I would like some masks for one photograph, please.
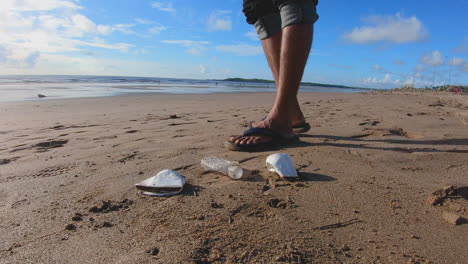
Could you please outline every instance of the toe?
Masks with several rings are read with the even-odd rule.
[[[249,143],[250,137],[243,137],[240,144],[246,145],[244,144],[249,144],[248,141]]]
[[[255,144],[256,142],[256,137],[251,137],[247,140],[246,144]]]
[[[229,141],[232,142],[236,142],[236,140],[241,136],[230,136]]]
[[[242,144],[242,143],[244,139],[245,138],[240,136],[236,138],[234,142],[234,143],[238,144]]]

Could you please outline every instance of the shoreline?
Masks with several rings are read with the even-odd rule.
[[[11,80],[4,76],[0,76],[0,101],[14,101],[33,100],[40,94],[48,98],[102,97],[105,96],[114,96],[124,94],[150,94],[154,93],[158,94],[162,93],[171,94],[202,94],[225,93],[260,92],[272,92],[276,89],[269,84],[265,84],[254,82],[236,82],[209,80],[200,80],[157,78],[123,77],[101,76],[16,76]],[[300,89],[304,92],[367,92],[370,90],[361,90],[348,88],[328,86],[311,86],[305,85]]]
[[[224,94],[228,95],[233,94],[250,94],[271,93],[275,93],[275,91],[259,91],[243,91],[233,92],[229,91],[223,92],[206,92],[194,93],[186,92],[182,93],[160,92],[131,92],[125,93],[123,92],[114,94],[94,96],[89,96],[79,97],[80,96],[73,97],[62,97],[46,96],[41,98],[37,97],[33,98],[13,100],[6,100],[4,101],[0,100],[0,104],[7,102],[32,102],[54,100],[82,99],[114,97],[137,96],[147,96],[170,95],[185,95],[189,96],[198,95],[211,95]],[[332,93],[330,94],[339,93],[367,93],[373,91],[349,91],[337,92],[329,91],[331,92],[317,91],[301,91],[300,89],[299,93]],[[267,89],[275,89],[273,88],[264,88]]]
[[[3,235],[0,245],[0,263],[21,263],[33,261],[44,263],[149,263],[244,263],[301,262],[334,263],[344,262],[367,263],[375,261],[390,263],[422,262],[461,263],[468,258],[468,224],[452,225],[444,219],[444,212],[451,212],[468,219],[467,139],[468,113],[468,97],[444,93],[399,93],[381,92],[359,93],[301,93],[299,98],[305,117],[312,127],[297,144],[273,151],[250,153],[233,152],[223,148],[223,143],[231,135],[241,133],[251,122],[264,116],[274,99],[274,93],[253,93],[172,95],[165,94],[43,100],[0,103],[0,231]],[[174,169],[186,176],[188,184],[181,195],[165,198],[146,197],[136,191],[134,184],[164,169]],[[241,162],[242,167],[257,172],[248,180],[234,181],[223,175],[203,172],[198,162],[205,156],[217,156]],[[265,170],[265,159],[270,153],[290,153],[301,178],[292,182],[279,179]],[[433,192],[452,184],[458,193],[447,196],[436,207],[427,202]]]

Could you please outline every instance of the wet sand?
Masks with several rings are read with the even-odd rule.
[[[0,263],[321,263],[466,263],[468,256],[468,205],[468,96],[445,93],[373,93],[361,94],[303,93],[300,100],[305,115],[312,128],[296,144],[272,151],[249,153],[233,152],[223,148],[224,141],[231,135],[239,134],[253,121],[263,118],[274,98],[272,93],[250,94],[180,95],[154,95],[0,103]],[[166,198],[147,197],[139,194],[133,185],[165,169],[173,169],[185,175],[188,183],[181,195]],[[234,181],[218,173],[204,172],[199,164],[202,157],[213,155],[241,162],[242,166],[255,171],[249,179]],[[265,158],[276,152],[291,154],[301,177],[294,181],[281,180],[265,170]],[[461,217],[456,226],[447,213]]]

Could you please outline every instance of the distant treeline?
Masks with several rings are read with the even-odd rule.
[[[301,85],[313,86],[326,87],[342,88],[347,89],[372,89],[370,88],[353,87],[341,85],[328,84],[316,83],[306,82],[302,82]],[[268,84],[273,83],[275,82],[271,80],[259,79],[254,79],[236,78],[228,78],[220,81],[242,82],[246,82],[261,83],[266,83]]]

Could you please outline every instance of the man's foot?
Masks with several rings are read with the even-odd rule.
[[[301,110],[296,98],[292,113],[291,114],[290,113],[291,117],[292,126],[295,127],[302,125],[304,122],[305,124],[305,118],[302,111]]]
[[[303,114],[300,110],[299,111],[292,119],[292,132],[296,133],[304,133],[310,130],[311,127],[309,123],[307,123]],[[254,127],[264,127],[263,123],[267,117],[263,117],[260,121],[254,122],[248,127]]]
[[[292,127],[294,128],[303,126],[306,122],[305,118],[303,116],[302,118],[298,118],[292,121]],[[266,116],[259,121],[253,122],[252,123],[250,126],[251,127],[262,127],[260,123],[265,120]]]
[[[275,121],[267,118],[257,122],[251,127],[256,128],[265,128],[271,130],[279,136],[285,138],[292,138],[295,136],[292,130],[292,126],[286,122],[288,121]],[[272,136],[264,134],[259,135],[248,135],[234,136],[230,138],[229,142],[239,145],[260,144],[271,142],[274,138]]]
[[[269,128],[264,128],[252,127],[245,131],[242,136],[233,137],[225,143],[225,147],[230,150],[237,151],[261,151],[273,149],[277,147],[281,147],[297,141],[298,137],[294,134],[287,136],[282,135],[275,131]]]

